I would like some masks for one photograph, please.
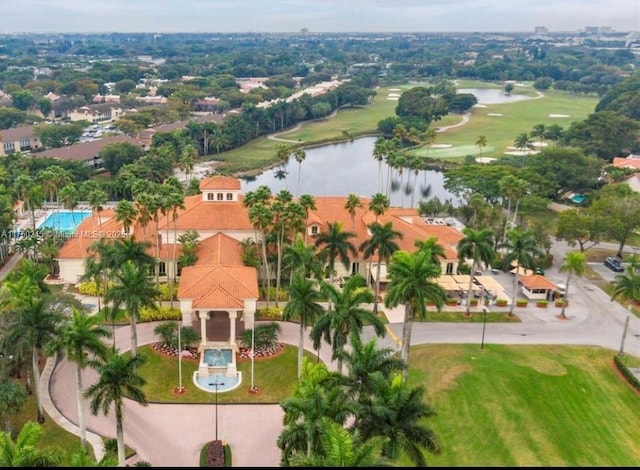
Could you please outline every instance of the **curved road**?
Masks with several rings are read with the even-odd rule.
[[[558,320],[559,309],[553,306],[543,309],[535,307],[516,308],[516,312],[523,322],[510,324],[491,323],[486,325],[485,343],[506,344],[555,344],[600,346],[617,352],[620,346],[626,317],[631,316],[624,351],[633,355],[640,356],[640,321],[588,280],[574,277],[569,288],[570,305],[566,310],[568,320]],[[199,451],[205,443],[213,439],[215,418],[213,403],[205,405],[149,404],[146,408],[128,400],[125,405],[124,433],[127,444],[138,452],[138,458],[149,462],[154,466],[178,467],[199,465]],[[219,405],[219,437],[232,445],[234,466],[254,467],[279,466],[280,453],[275,442],[282,429],[283,414],[279,405]],[[480,343],[482,323],[414,323],[411,344],[438,343]],[[50,379],[49,390],[52,403],[47,406],[48,414],[55,416],[59,413],[73,423],[77,423],[73,365],[63,360],[54,369]],[[112,415],[93,416],[86,409],[88,428],[95,433],[109,437],[115,437],[115,421]],[[557,271],[567,247],[563,242],[556,242],[553,247],[555,263],[546,273],[547,277],[556,282],[566,282],[566,276]],[[140,324],[138,330],[140,344],[147,344],[156,340],[153,333],[154,324]],[[297,325],[283,323],[282,342],[297,345]],[[123,350],[130,341],[128,327],[121,327],[116,334],[117,345]],[[380,345],[397,347],[390,335],[378,340]],[[84,384],[91,384],[96,378],[95,371],[86,370]],[[394,323],[389,325],[396,337],[401,337],[402,323]],[[511,275],[501,273],[493,277],[508,286]],[[321,349],[321,358],[329,363],[330,350],[326,347]],[[614,275],[598,264],[595,268],[611,279]],[[364,340],[375,336],[370,329],[365,329]],[[305,348],[312,350],[311,344],[307,341]]]

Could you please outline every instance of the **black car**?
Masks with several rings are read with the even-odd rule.
[[[607,257],[604,261],[605,266],[606,266],[610,269],[615,272],[623,272],[625,271],[624,267],[619,259],[615,257]]]

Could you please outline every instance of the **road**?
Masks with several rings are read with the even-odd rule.
[[[616,302],[612,302],[604,292],[587,279],[574,278],[569,287],[570,304],[566,310],[568,319],[562,320],[557,317],[559,309],[555,307],[539,308],[532,306],[515,310],[522,322],[509,324],[491,323],[486,326],[485,344],[545,344],[601,346],[618,352],[628,311]],[[154,403],[144,407],[125,399],[124,433],[127,444],[138,451],[137,458],[149,462],[153,466],[177,467],[199,465],[199,450],[213,438],[215,415],[213,403],[184,405]],[[234,466],[257,467],[279,467],[279,451],[275,442],[282,429],[283,414],[279,405],[218,405],[220,438],[229,442],[233,450]],[[481,343],[482,323],[414,323],[412,335],[412,345],[431,343]],[[47,409],[47,413],[58,412],[72,423],[77,423],[73,368],[67,361],[61,361],[51,375],[48,390],[55,410]],[[115,422],[112,414],[93,416],[87,410],[88,428],[95,433],[109,437],[115,437]],[[640,357],[640,320],[631,314],[629,329],[625,343],[625,352]],[[566,276],[557,270],[565,253],[569,248],[562,242],[556,242],[552,249],[555,265],[546,271],[546,276],[556,282],[566,282]],[[147,344],[156,340],[153,331],[155,324],[140,324],[138,328],[139,344]],[[283,323],[282,342],[297,345],[297,325]],[[116,343],[124,351],[129,343],[129,327],[120,327],[116,333]],[[378,341],[381,346],[398,347],[388,334]],[[397,337],[401,337],[402,323],[393,323],[388,326]],[[84,383],[89,384],[96,379],[95,371],[87,370],[84,375]],[[495,276],[508,287],[511,275],[501,273]],[[321,358],[329,363],[329,348],[321,348]],[[365,340],[375,337],[373,331],[367,327],[363,336]],[[312,350],[311,344],[307,341],[305,348]]]

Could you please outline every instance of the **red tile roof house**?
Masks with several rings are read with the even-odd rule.
[[[258,297],[258,274],[256,269],[242,265],[241,240],[258,238],[244,205],[240,179],[216,175],[200,181],[201,194],[185,197],[184,209],[178,210],[175,225],[171,217],[161,216],[157,230],[152,222],[146,228],[137,223],[132,227],[132,237],[151,242],[149,253],[155,256],[158,247],[159,272],[164,282],[177,276],[179,280],[178,297],[184,325],[193,327],[201,332],[201,348],[212,338],[235,347],[236,337],[243,327],[252,328]],[[459,263],[455,247],[463,235],[455,227],[426,224],[415,209],[391,208],[377,219],[379,223],[392,222],[394,229],[403,233],[403,238],[397,242],[402,250],[415,251],[415,241],[435,236],[444,247],[446,256],[442,261],[443,273],[456,273]],[[101,225],[97,214],[83,220],[74,237],[69,239],[60,250],[57,260],[61,279],[66,283],[76,284],[84,271],[84,263],[90,243],[100,236],[114,237],[123,236],[121,224],[115,220],[113,211],[101,211]],[[363,208],[358,208],[353,219],[344,207],[346,196],[325,197],[319,196],[315,198],[317,209],[310,211],[306,223],[306,232],[310,243],[314,235],[327,229],[328,224],[340,221],[344,224],[344,229],[358,234],[352,241],[356,247],[369,238],[367,226],[375,221],[375,215],[367,209],[370,200],[362,197]],[[197,230],[200,238],[197,264],[180,270],[175,261],[180,255],[180,243],[176,244],[176,258],[172,254],[177,237],[189,230]],[[338,277],[358,273],[375,278],[375,257],[370,264],[359,252],[346,269],[339,263],[336,267]],[[213,328],[207,328],[207,321]]]

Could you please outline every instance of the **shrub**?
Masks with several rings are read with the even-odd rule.
[[[281,327],[277,322],[272,322],[267,324],[260,324],[255,327],[254,346],[256,348],[260,348],[264,347],[268,348],[278,343],[278,336],[282,331]],[[241,343],[244,347],[249,348],[251,347],[252,333],[252,329],[246,329],[241,336]]]
[[[77,285],[78,292],[83,295],[93,296],[97,296],[99,295],[103,296],[105,292],[105,288],[101,285],[100,293],[98,293],[97,285],[96,285],[95,281],[88,281],[86,282],[82,282]]]
[[[266,300],[267,296],[267,292],[269,292],[269,296],[270,300],[276,300],[276,291],[278,294],[277,300],[284,301],[288,300],[288,295],[287,290],[280,288],[279,292],[275,287],[270,287],[267,289],[263,289],[265,288],[260,289],[261,300]]]
[[[141,322],[146,322],[164,320],[179,320],[181,317],[181,313],[179,309],[175,308],[171,309],[170,307],[166,306],[158,306],[157,310],[152,309],[147,307],[143,307],[139,312],[138,319]]]
[[[497,299],[496,302],[496,306],[498,306],[502,307],[507,306],[507,302],[508,303],[506,299]]]
[[[626,367],[619,355],[614,355],[614,364],[618,370],[628,382],[632,387],[639,391],[640,391],[640,381],[633,373],[630,369]]]
[[[164,283],[160,284],[158,289],[160,292],[160,300],[165,301],[170,301],[173,295],[173,300],[177,300],[177,285],[173,283]]]
[[[547,307],[548,305],[548,301],[546,300],[537,300],[536,302],[536,306],[539,307]]]
[[[477,306],[479,302],[479,300],[475,298],[474,298],[472,299],[471,299],[469,303],[471,307],[472,306]]]
[[[519,299],[516,301],[516,305],[519,307],[524,307],[528,305],[528,300],[526,299]]]
[[[270,306],[269,308],[265,307],[257,310],[256,315],[261,318],[270,319],[276,319],[280,320],[282,317],[283,308],[281,307]]]

